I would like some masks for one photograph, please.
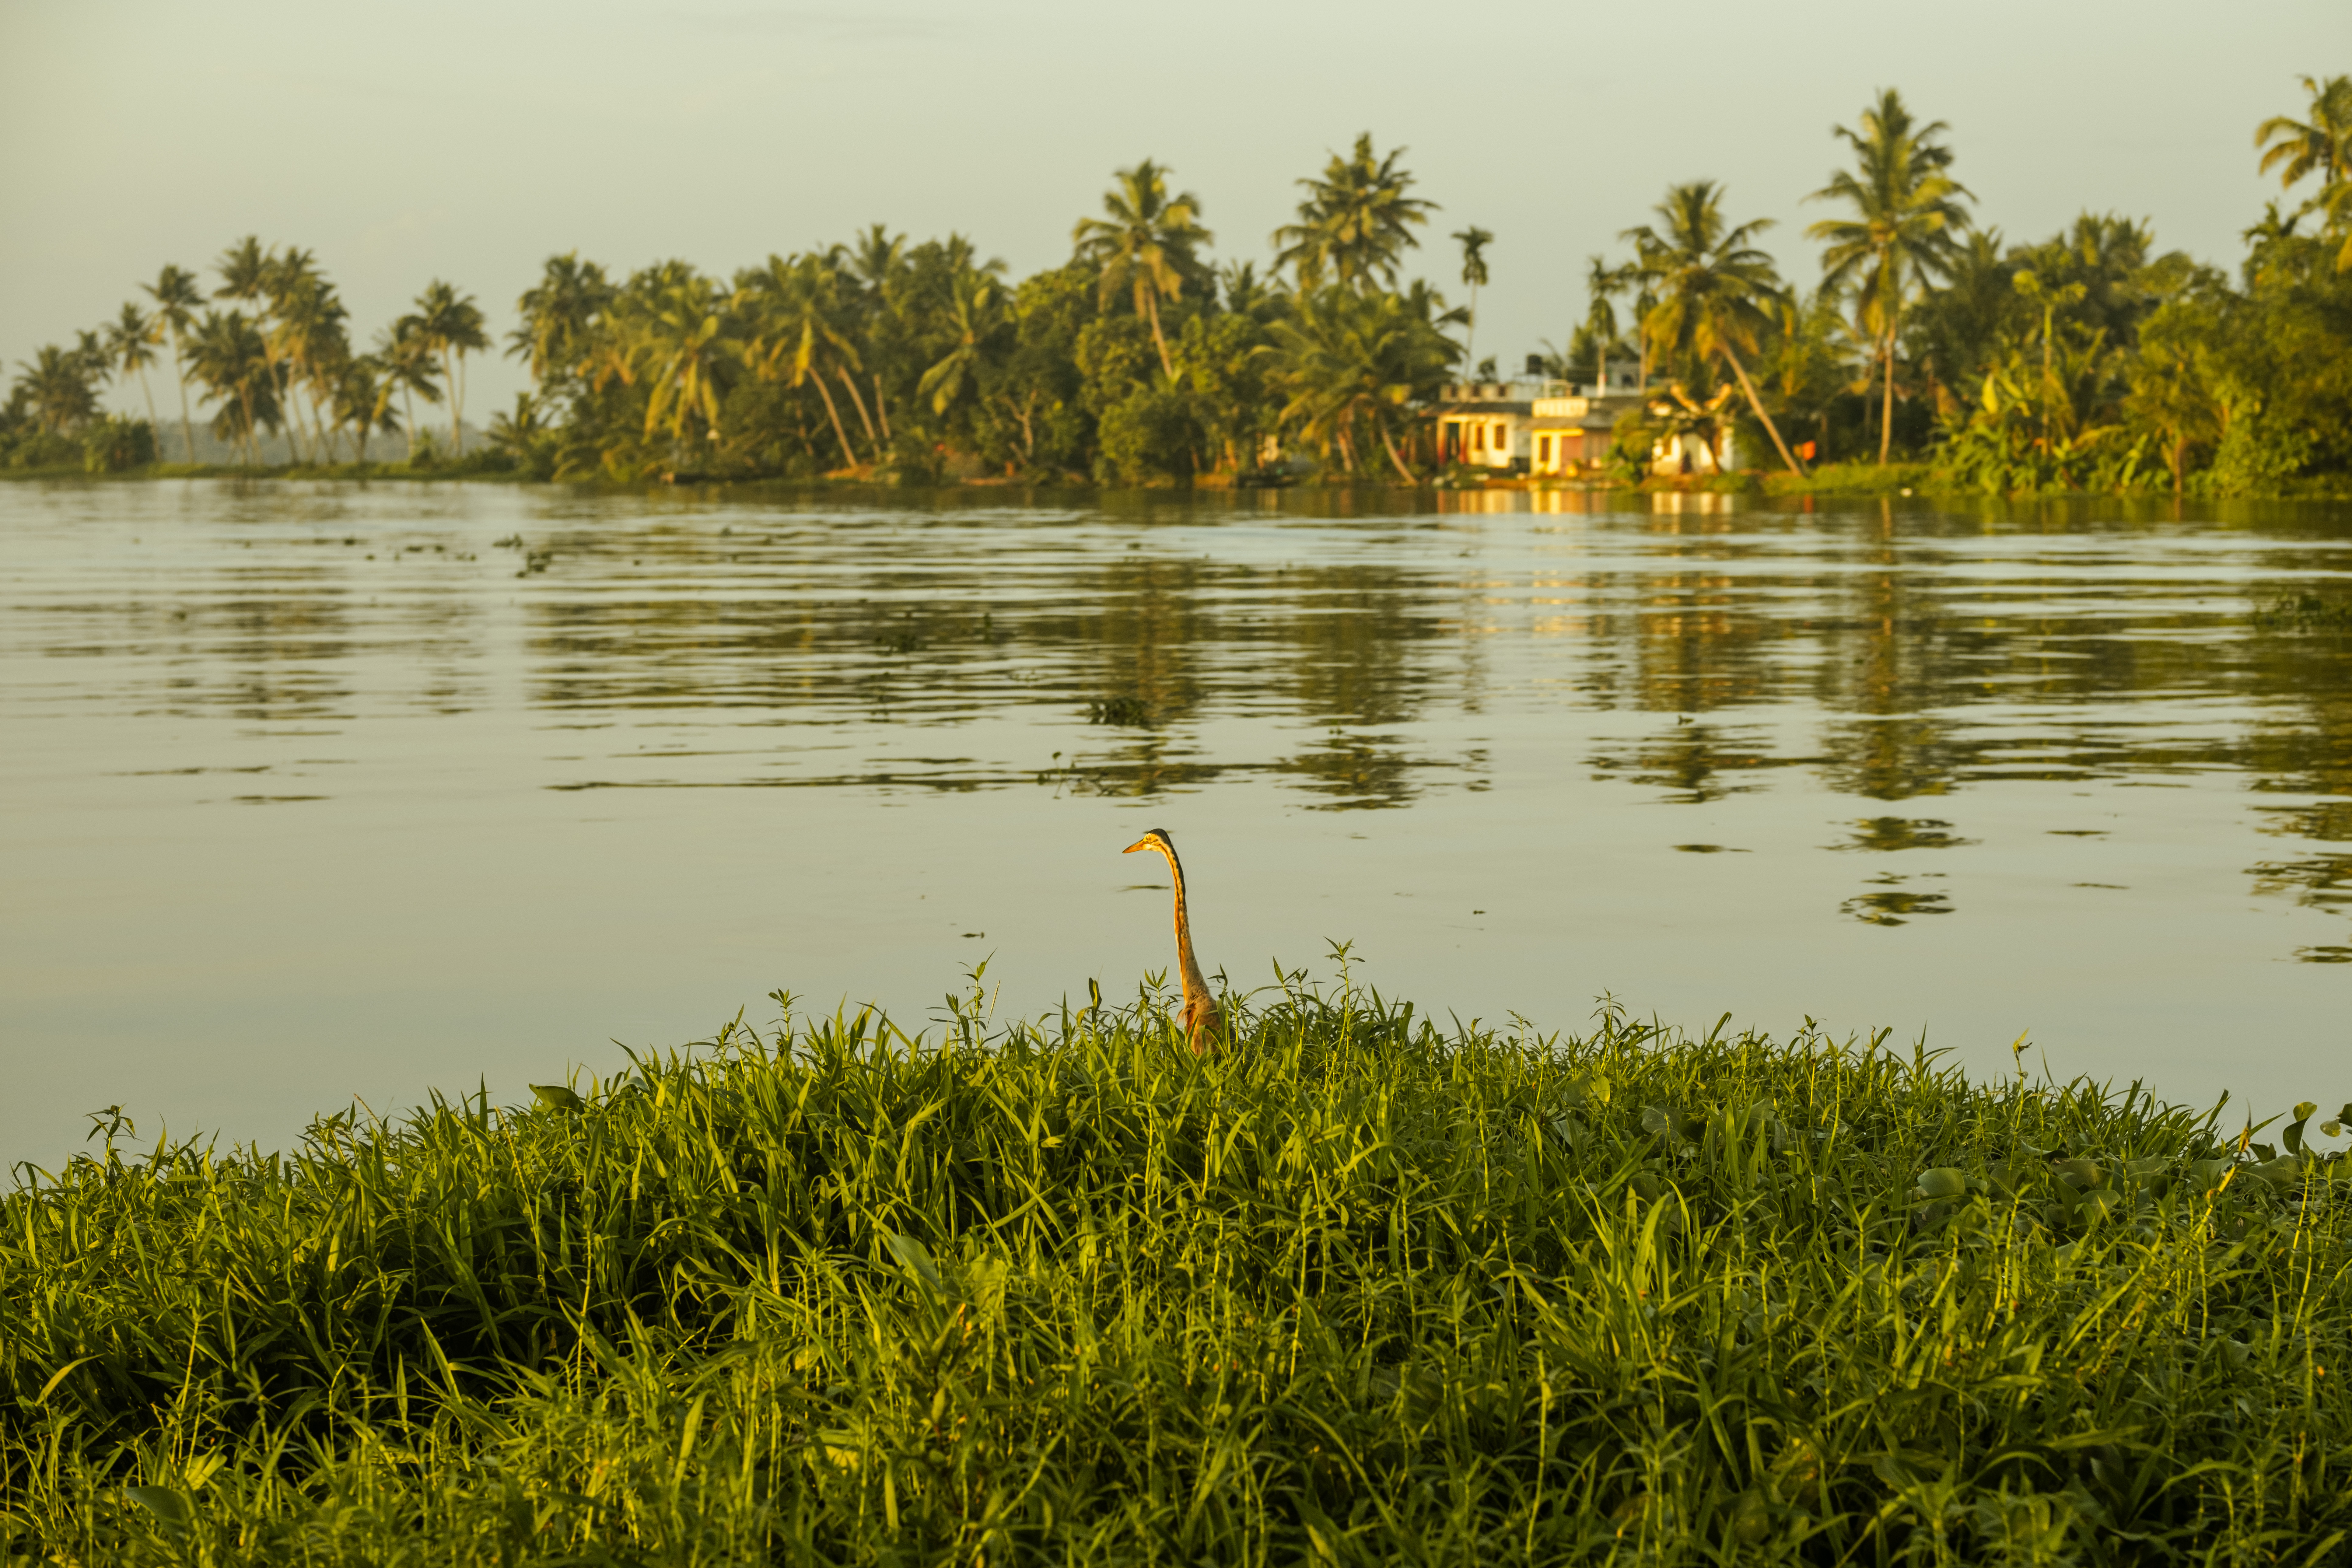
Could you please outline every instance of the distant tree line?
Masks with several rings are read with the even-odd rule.
[[[252,466],[262,431],[283,434],[297,465],[332,468],[389,454],[406,466],[505,467],[551,479],[817,477],[1243,483],[1310,468],[1327,479],[1423,482],[1444,470],[1431,415],[1449,380],[1496,379],[1493,361],[1469,362],[1491,233],[1474,225],[1454,234],[1472,310],[1402,272],[1433,210],[1401,161],[1365,135],[1313,177],[1267,262],[1213,262],[1202,203],[1150,158],[1118,172],[1097,216],[1076,224],[1067,261],[1017,281],[961,235],[915,244],[877,224],[853,240],[715,276],[671,260],[619,278],[574,253],[553,258],[520,300],[505,352],[528,363],[536,387],[493,420],[488,451],[464,451],[467,360],[494,347],[478,303],[438,279],[362,351],[334,289],[310,252],[244,240],[219,258],[209,295],[194,272],[168,265],[113,321],[21,363],[0,418],[0,458],[19,467],[129,468],[194,458],[194,410]],[[2075,489],[2260,493],[2352,473],[2352,78],[2304,79],[2309,110],[2258,127],[2259,168],[2299,203],[2271,202],[2236,278],[2158,247],[2148,223],[2087,212],[2059,236],[2021,246],[1977,222],[1943,122],[1920,122],[1893,89],[1834,134],[1850,160],[1819,192],[1824,272],[1810,290],[1787,283],[1757,242],[1769,220],[1733,223],[1714,181],[1673,186],[1617,258],[1591,258],[1582,317],[1541,368],[1580,384],[1630,366],[1637,385],[1605,469],[1630,479],[1663,437],[1740,432],[1745,448],[1799,476],[1821,461],[1928,464],[1944,481],[2000,493]],[[139,384],[145,420],[100,413],[106,383]],[[157,415],[150,372],[166,374],[179,406]]]

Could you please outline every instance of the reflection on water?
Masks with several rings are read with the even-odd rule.
[[[484,488],[184,485],[0,488],[0,706],[16,907],[80,878],[145,839],[157,878],[186,877],[227,834],[244,868],[299,852],[302,876],[372,875],[428,837],[457,865],[512,857],[526,879],[551,823],[667,820],[782,788],[829,844],[862,832],[852,808],[894,807],[893,834],[966,796],[978,814],[1246,800],[1283,813],[1441,813],[1450,858],[1550,878],[1601,908],[1684,866],[1720,919],[1834,921],[1888,954],[1976,921],[2013,926],[2063,906],[2078,929],[2128,905],[2140,943],[2250,908],[2264,913],[2264,961],[2352,962],[2352,639],[2329,615],[2255,617],[2272,600],[2352,598],[2352,515],[2325,507],[1792,505],[1701,496],[1278,494],[1234,496],[599,496]],[[12,1047],[161,957],[100,952],[105,920],[45,930],[48,1005],[9,1016]],[[1597,887],[1580,867],[1636,842],[1647,857]],[[1538,870],[1544,847],[1590,843],[1577,870]],[[316,826],[228,829],[214,813],[254,805],[264,822]],[[404,963],[396,929],[373,932],[386,964]],[[2218,855],[2239,868],[2226,889],[2202,869]]]
[[[1894,816],[1879,816],[1854,823],[1851,840],[1831,847],[1882,852],[1920,848],[1944,848],[1975,842],[1951,834],[1951,823],[1936,819],[1910,819]]]

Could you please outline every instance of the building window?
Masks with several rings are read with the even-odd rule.
[[[1472,450],[1484,451],[1486,437],[1486,428],[1484,425],[1473,426],[1473,438]]]
[[[1498,424],[1493,428],[1493,447],[1498,453],[1508,452],[1507,427]]]
[[[1544,436],[1538,439],[1538,460],[1547,467],[1550,464],[1552,456],[1552,437]]]

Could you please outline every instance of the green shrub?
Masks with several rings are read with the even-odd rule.
[[[19,436],[5,452],[6,465],[13,468],[25,469],[80,468],[84,462],[84,447],[79,439],[60,433],[30,431]]]
[[[1762,482],[1769,494],[1857,495],[1897,495],[1907,489],[1916,491],[1932,488],[1936,477],[1929,464],[1900,461],[1881,465],[1867,460],[1821,464],[1801,477],[1782,471],[1766,474]]]
[[[2315,440],[2310,432],[2290,426],[2259,409],[2246,412],[2230,424],[2217,446],[2211,466],[2193,478],[2192,483],[2200,494],[2221,498],[2275,495],[2288,489],[2290,481],[2304,471]]]
[[[146,420],[114,414],[92,422],[84,435],[81,445],[81,467],[89,474],[119,473],[152,465],[156,458],[156,446],[152,426]]]

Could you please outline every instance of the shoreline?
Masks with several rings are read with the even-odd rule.
[[[2205,504],[2275,501],[2352,502],[2352,479],[2317,475],[2304,487],[2229,496],[2178,495],[2161,488],[2113,490],[2061,489],[1997,493],[1941,481],[1923,465],[1895,464],[1883,475],[1865,466],[1835,468],[1801,479],[1780,472],[1745,470],[1731,474],[1628,481],[1480,477],[1469,482],[1446,475],[1411,485],[1385,479],[1327,480],[1313,478],[1276,484],[1197,481],[1140,486],[1113,485],[1069,477],[1049,479],[980,476],[908,485],[887,477],[835,473],[803,477],[691,475],[626,483],[604,479],[551,479],[516,469],[466,463],[422,468],[398,464],[251,467],[165,464],[95,474],[78,468],[0,468],[0,482],[137,483],[190,479],[366,484],[476,483],[609,493],[657,493],[666,489],[722,490],[770,489],[920,491],[967,489],[1160,494],[1346,491],[1427,495],[1676,495],[1776,500],[1903,499],[1930,501],[2031,501],[2115,500]]]

